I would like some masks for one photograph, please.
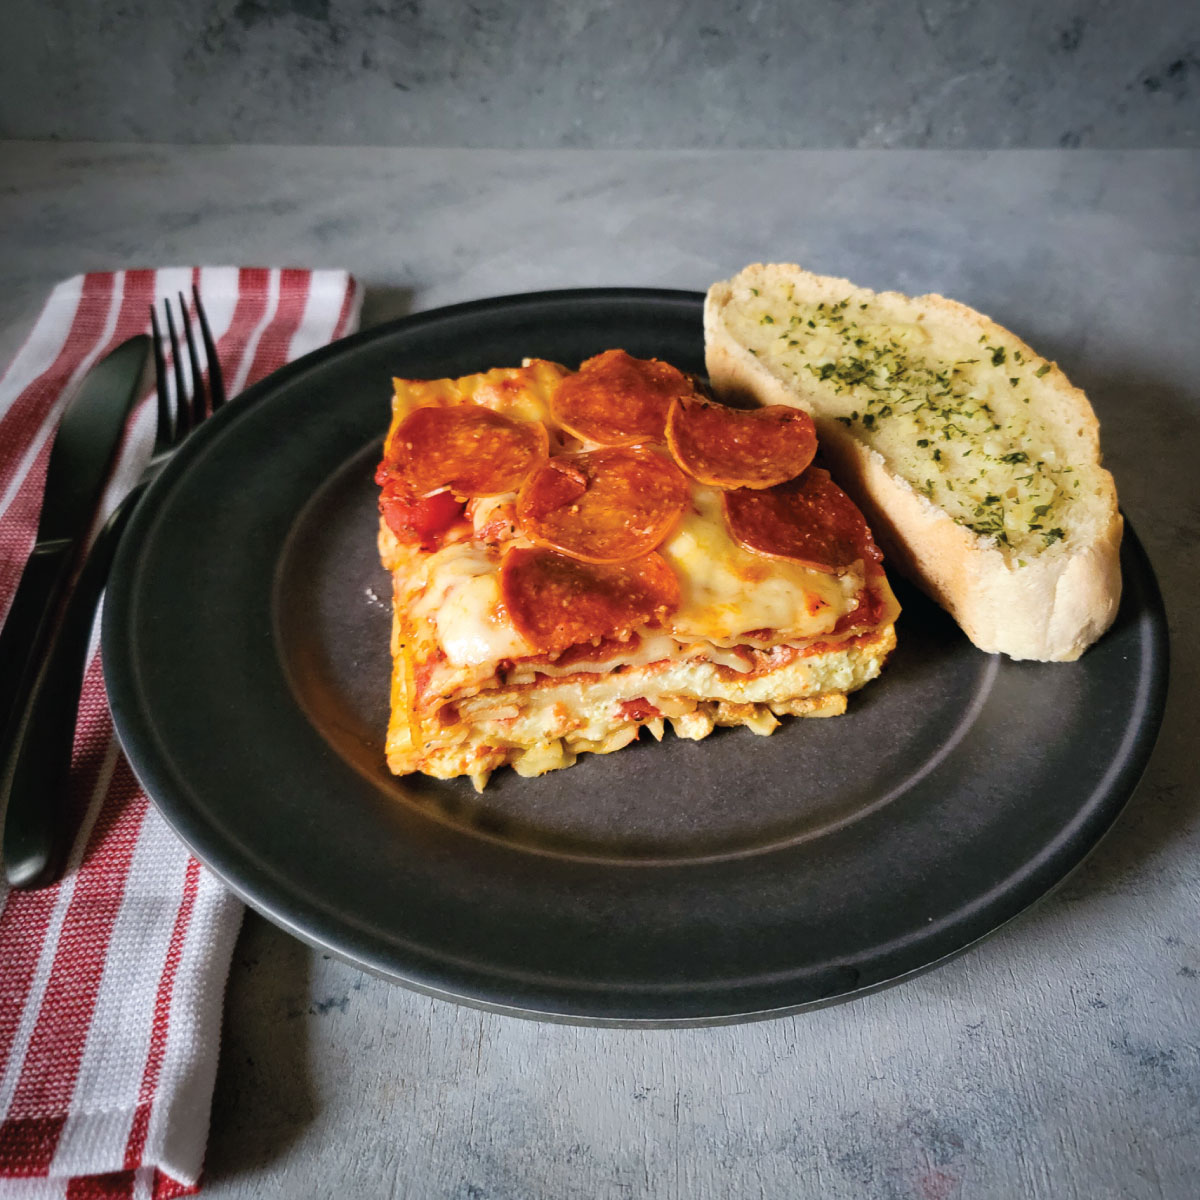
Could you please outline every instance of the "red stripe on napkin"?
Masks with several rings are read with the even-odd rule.
[[[22,1196],[123,1197],[147,1194],[165,1200],[197,1190],[206,1131],[196,1119],[196,1096],[210,1095],[216,1066],[220,988],[197,983],[224,980],[241,908],[180,845],[143,793],[115,743],[97,654],[86,671],[67,797],[80,827],[67,876],[51,889],[0,894],[0,1175],[26,1179]],[[361,296],[344,272],[216,268],[89,274],[58,286],[0,388],[0,615],[6,612],[34,535],[54,426],[76,383],[99,356],[147,326],[150,301],[200,286],[229,390],[282,366],[294,346],[317,346],[354,326]],[[113,476],[113,499],[141,473],[136,448],[148,451],[154,416],[152,403],[136,411]],[[188,1105],[186,1120],[171,1116],[175,1101]]]
[[[361,302],[361,296],[356,289],[348,289],[344,298],[342,307],[339,313],[331,340],[336,340],[348,334],[357,323],[359,306]]]
[[[309,292],[309,272],[296,270],[283,270],[281,274],[279,301],[275,313],[259,339],[246,381],[247,387],[285,364],[289,345],[305,309]]]
[[[129,1200],[133,1197],[134,1181],[133,1172],[122,1172],[110,1175],[76,1178],[71,1180],[66,1192],[66,1200]]]

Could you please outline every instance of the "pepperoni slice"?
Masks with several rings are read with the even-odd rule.
[[[421,496],[446,486],[459,498],[494,495],[516,490],[527,475],[548,453],[548,436],[542,423],[517,420],[483,406],[468,403],[444,407],[424,407],[413,410],[398,427],[388,446],[389,461],[415,496]]]
[[[529,476],[518,496],[516,509],[519,528],[529,539],[589,563],[629,562],[650,552],[662,541],[690,499],[690,490],[683,473],[665,457],[640,447],[606,449],[551,458]]]
[[[834,573],[861,559],[874,565],[883,561],[863,515],[823,469],[811,468],[798,478],[765,490],[740,489],[724,492],[723,500],[726,523],[733,537],[745,548],[765,555],[794,559],[816,569]]]
[[[543,652],[555,654],[577,644],[608,637],[624,638],[640,625],[663,618],[679,606],[679,581],[665,559],[655,552],[628,563],[602,565],[585,563],[546,548],[511,548],[502,561],[500,575],[502,597],[514,626],[529,642]]]
[[[608,446],[618,446],[662,440],[668,408],[675,397],[691,395],[694,389],[680,370],[656,359],[642,360],[634,358],[621,349],[606,351],[585,361],[578,372],[562,380],[551,397],[551,413],[558,424],[581,439]]]
[[[670,407],[666,425],[666,442],[681,467],[700,482],[724,488],[766,489],[796,477],[810,465],[816,453],[817,439],[813,420],[806,412],[783,404],[745,411],[697,399],[676,398]]]

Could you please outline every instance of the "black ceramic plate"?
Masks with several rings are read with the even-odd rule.
[[[390,777],[382,762],[388,686],[388,580],[376,561],[374,467],[389,414],[390,376],[453,376],[540,356],[571,364],[612,345],[702,371],[701,296],[674,292],[606,289],[510,297],[426,313],[364,333],[304,358],[262,382],[198,430],[153,487],[123,542],[104,610],[104,662],[119,733],[140,780],[192,849],[254,907],[290,931],[373,971],[435,994],[526,1015],[601,1022],[697,1023],[781,1012],[845,997],[936,963],[997,928],[1048,890],[1085,856],[1119,813],[1144,768],[1159,724],[1166,682],[1166,628],[1153,573],[1131,531],[1124,547],[1125,596],[1115,628],[1076,665],[1018,664],[977,652],[941,611],[905,589],[898,650],[882,678],[851,698],[847,716],[829,721],[789,720],[771,739],[727,729],[702,742],[649,740],[532,781],[500,771],[481,798],[465,782]]]

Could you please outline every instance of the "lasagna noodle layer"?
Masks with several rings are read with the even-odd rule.
[[[810,647],[794,656],[782,655],[780,665],[746,675],[704,659],[658,661],[613,672],[583,672],[512,687],[494,687],[419,718],[410,701],[412,691],[411,660],[404,648],[402,628],[396,623],[392,715],[387,742],[388,764],[397,775],[417,771],[442,779],[468,774],[479,790],[497,767],[512,765],[520,775],[533,776],[574,763],[579,752],[608,753],[629,744],[644,727],[660,739],[667,719],[679,736],[699,740],[717,725],[744,725],[763,735],[773,732],[781,715],[832,716],[845,711],[845,695],[877,677],[896,640],[893,625],[835,644]]]

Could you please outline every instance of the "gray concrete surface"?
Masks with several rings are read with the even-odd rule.
[[[54,280],[80,269],[218,261],[349,266],[369,285],[366,321],[455,301],[530,289],[609,283],[700,288],[758,258],[792,259],[875,286],[941,291],[986,310],[1060,363],[1092,395],[1124,508],[1154,559],[1172,622],[1172,691],[1164,729],[1141,789],[1104,844],[1051,898],[964,957],[888,991],[811,1014],[730,1028],[647,1032],[530,1024],[420,997],[327,959],[250,915],[233,960],[205,1191],[211,1199],[437,1197],[471,1200],[755,1197],[826,1200],[1193,1199],[1200,1168],[1200,788],[1195,755],[1195,711],[1200,699],[1200,639],[1192,616],[1200,567],[1200,152],[571,153],[0,145],[0,358],[9,358]]]
[[[565,0],[201,0],[6,0],[0,48],[0,137],[192,142],[367,144],[482,147],[1128,147],[1200,145],[1200,7],[1192,0],[904,0],[613,0],[602,4]]]

